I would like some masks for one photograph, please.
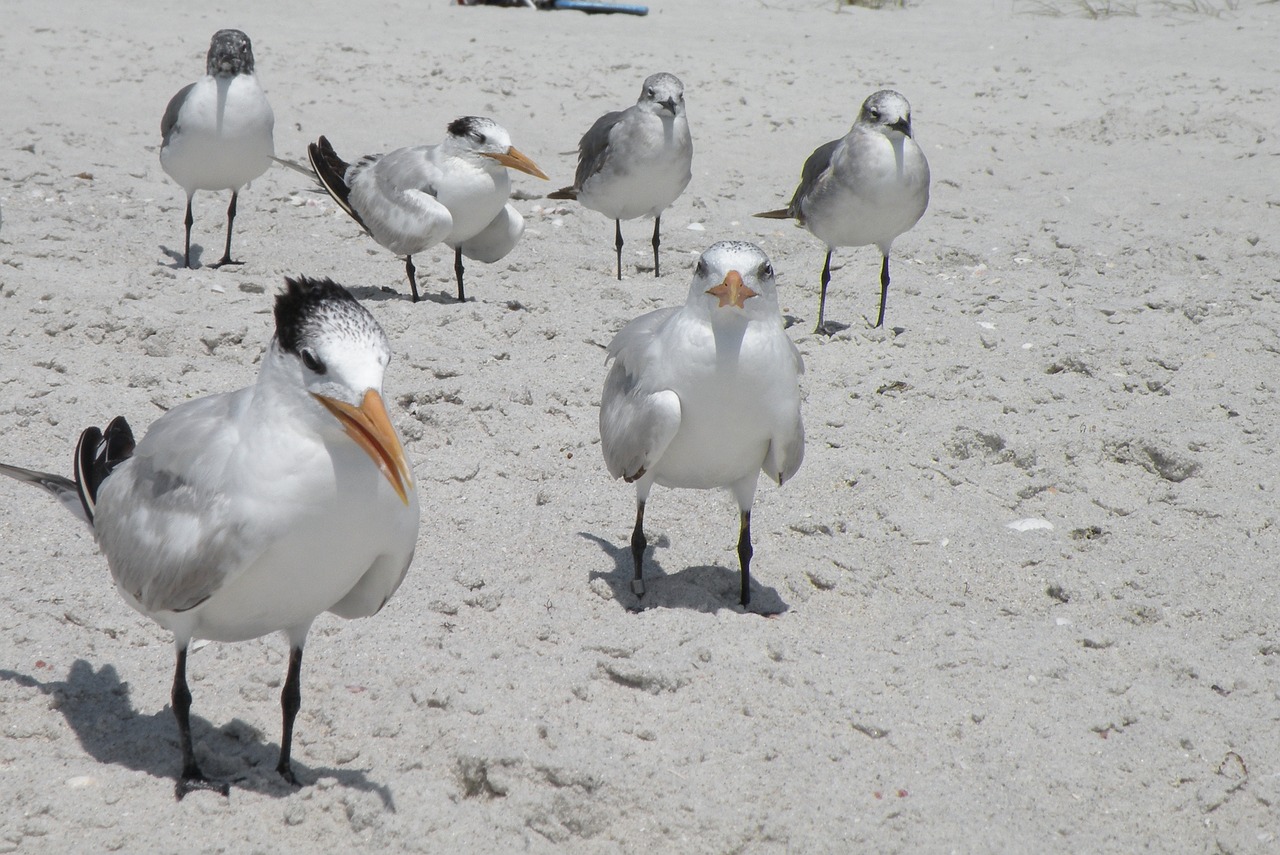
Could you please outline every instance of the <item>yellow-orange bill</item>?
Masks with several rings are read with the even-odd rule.
[[[403,501],[408,505],[408,490],[412,487],[413,477],[403,448],[392,425],[383,400],[376,390],[370,388],[365,394],[360,407],[354,407],[346,402],[312,392],[315,398],[337,417],[347,433],[372,459]]]
[[[507,167],[529,174],[544,180],[549,180],[547,175],[529,158],[514,147],[510,147],[505,153],[493,154],[485,153],[490,157]]]
[[[759,294],[746,286],[740,274],[734,270],[730,270],[722,283],[709,289],[705,293],[719,298],[719,307],[733,306],[744,308],[744,301]]]

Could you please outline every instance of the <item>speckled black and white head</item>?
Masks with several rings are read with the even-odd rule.
[[[875,92],[864,101],[860,110],[857,123],[874,127],[883,133],[898,132],[908,137],[912,136],[910,105],[906,98],[896,91],[887,89]]]
[[[515,169],[545,180],[548,176],[530,159],[512,146],[509,133],[501,126],[491,119],[483,117],[469,116],[456,119],[448,125],[446,138],[443,144],[451,154],[483,163],[483,158],[487,158],[509,168]]]
[[[338,426],[371,458],[405,503],[414,478],[381,396],[383,376],[391,356],[389,342],[377,321],[345,288],[329,279],[286,278],[286,290],[277,296],[275,306],[276,332],[273,365],[290,364],[300,373],[305,390],[337,420],[320,424]]]
[[[656,73],[645,79],[637,105],[659,115],[680,116],[685,114],[684,88],[680,79],[669,73]]]
[[[390,346],[385,334],[373,316],[342,286],[329,279],[286,278],[286,290],[277,296],[275,305],[276,339],[280,349],[298,360],[301,366],[305,383],[309,391],[322,391],[356,401],[369,388],[381,390],[382,376],[391,356]],[[334,386],[348,392],[342,396]]]
[[[250,39],[244,32],[234,29],[221,29],[213,35],[207,57],[207,74],[216,77],[233,77],[237,75],[254,73],[254,59]]]
[[[771,315],[781,318],[778,306],[774,270],[766,254],[757,245],[744,241],[721,241],[714,244],[702,253],[695,267],[687,305],[695,305],[709,312],[713,319],[719,316],[745,315],[749,318],[758,318]]]

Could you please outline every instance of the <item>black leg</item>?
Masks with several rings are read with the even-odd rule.
[[[881,327],[883,323],[887,298],[887,292],[890,284],[889,265],[889,257],[886,253],[883,257],[880,281],[881,281],[881,297],[878,317],[875,327]]]
[[[201,771],[195,759],[192,742],[189,715],[192,698],[186,680],[186,669],[187,649],[184,645],[178,652],[177,656],[171,698],[172,707],[178,726],[183,767],[181,774],[175,788],[175,796],[178,801],[193,790],[210,790],[218,792],[225,796],[229,794],[229,784],[209,781]]]
[[[184,255],[184,267],[190,269],[190,240],[192,227],[194,222],[192,208],[192,202],[193,194],[189,194],[187,197],[186,211],[184,220],[185,230]]]
[[[463,278],[464,270],[461,251],[460,247],[455,249],[455,263],[454,267],[457,284],[457,298],[458,302],[465,302]]]
[[[212,265],[215,269],[227,265],[237,265],[243,262],[232,261],[230,251],[232,239],[233,225],[237,209],[238,191],[233,191],[227,213],[227,228],[226,239],[223,256],[216,264]]]
[[[413,264],[411,256],[406,256],[406,273],[411,289],[412,299],[415,303],[419,301],[419,295],[416,282],[416,270]]]
[[[744,607],[750,604],[750,563],[753,553],[750,535],[750,510],[741,511],[740,535],[738,543],[738,552],[741,570],[741,581],[740,602]]]
[[[615,220],[615,247],[617,259],[617,280],[621,282],[621,254],[623,246],[623,240],[620,227],[620,220]]]
[[[631,540],[631,548],[634,566],[634,578],[632,584],[633,592],[641,598],[645,592],[645,588],[642,576],[643,556],[648,544],[643,531],[643,523],[645,507],[645,502],[638,502],[635,525]]]
[[[655,273],[655,277],[659,277],[659,257],[660,235],[660,214],[655,217],[655,222],[652,240],[653,251],[654,255]]]
[[[814,331],[820,334],[825,334],[824,321],[825,299],[830,278],[830,264],[832,255],[832,251],[829,249],[826,255],[821,276],[820,295],[818,318],[817,324]]]
[[[300,691],[300,671],[302,656],[302,647],[294,647],[291,652],[287,676],[281,695],[281,704],[283,721],[280,754],[277,770],[287,783],[297,786],[299,782],[294,775],[291,765],[291,745],[295,720],[300,707],[301,696]]]

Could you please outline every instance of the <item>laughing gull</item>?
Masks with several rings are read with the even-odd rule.
[[[823,269],[816,333],[830,334],[845,326],[823,322],[832,253],[836,247],[876,245],[882,254],[880,307],[875,327],[883,324],[889,281],[889,254],[893,240],[916,225],[928,206],[930,173],[926,158],[913,137],[909,102],[900,93],[883,89],[867,97],[848,135],[816,148],[804,164],[801,180],[787,208],[755,214],[759,217],[779,219],[793,218],[828,246]]]
[[[273,139],[274,114],[254,74],[254,59],[249,37],[237,29],[221,29],[213,35],[207,57],[207,75],[177,92],[169,102],[161,122],[162,142],[159,156],[163,168],[186,192],[184,267],[191,268],[190,247],[193,220],[192,199],[196,190],[232,190],[227,216],[226,242],[223,256],[213,267],[241,263],[231,260],[232,231],[240,188],[265,172],[274,154]]]
[[[637,103],[623,111],[609,112],[599,118],[580,140],[575,184],[549,194],[550,199],[571,199],[614,220],[618,281],[622,278],[621,254],[623,245],[620,221],[649,216],[654,218],[653,236],[654,276],[659,276],[660,214],[681,195],[691,179],[692,141],[686,116],[683,83],[671,73],[656,73],[645,80]]]

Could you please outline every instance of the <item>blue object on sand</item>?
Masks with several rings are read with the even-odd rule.
[[[637,5],[617,4],[595,0],[553,0],[547,8],[558,10],[573,10],[582,11],[590,14],[599,13],[618,13],[642,16],[647,15],[649,7]]]

